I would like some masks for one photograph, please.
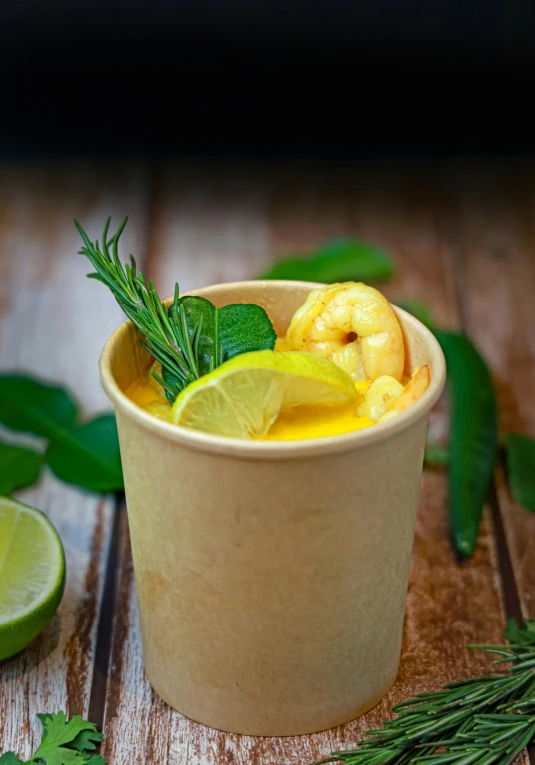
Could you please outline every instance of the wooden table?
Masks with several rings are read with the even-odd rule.
[[[88,413],[110,409],[97,377],[97,359],[103,343],[123,317],[105,287],[84,278],[89,263],[75,255],[80,243],[71,221],[76,215],[93,237],[99,236],[105,216],[130,216],[122,256],[132,251],[164,295],[178,279],[182,290],[252,277],[279,255],[307,250],[333,236],[351,234],[386,246],[398,260],[397,276],[384,288],[390,298],[419,298],[431,303],[437,322],[446,327],[465,327],[492,365],[500,401],[502,429],[535,433],[535,337],[535,167],[531,161],[406,166],[394,163],[347,167],[204,165],[189,163],[86,163],[3,167],[0,182],[0,362],[2,370],[27,370],[72,387]],[[38,486],[20,493],[20,498],[48,513],[64,540],[69,564],[65,598],[54,621],[29,649],[0,665],[0,746],[29,756],[41,734],[35,712],[63,710],[88,716],[104,730],[103,753],[112,765],[307,764],[335,749],[354,747],[364,729],[377,726],[393,704],[418,691],[434,689],[444,682],[489,669],[488,656],[465,648],[468,642],[499,641],[506,615],[535,617],[535,516],[512,503],[500,463],[474,557],[462,566],[455,562],[447,536],[446,478],[443,472],[424,472],[408,596],[401,667],[397,683],[384,701],[361,719],[325,733],[304,737],[273,739],[228,735],[192,722],[165,706],[144,678],[127,519],[121,500],[80,492],[45,473]],[[430,423],[436,438],[444,437],[447,424],[441,408]]]

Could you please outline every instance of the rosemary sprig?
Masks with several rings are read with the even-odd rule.
[[[496,664],[511,663],[508,673],[480,677],[451,683],[439,691],[421,694],[394,707],[392,711],[399,716],[383,723],[383,729],[370,731],[364,735],[369,736],[358,749],[336,752],[320,763],[340,762],[349,765],[475,765],[509,765],[535,738],[535,622],[528,622],[522,631],[510,623],[506,632],[516,639],[509,645],[470,646],[483,649],[498,656]]]
[[[173,311],[169,313],[159,297],[151,279],[147,287],[142,271],[138,273],[135,258],[130,254],[130,264],[123,265],[119,260],[118,249],[119,240],[129,218],[125,218],[116,233],[108,240],[108,233],[111,217],[105,223],[100,247],[98,240],[93,244],[77,220],[74,221],[85,245],[79,252],[90,260],[96,272],[88,275],[106,285],[112,292],[123,311],[144,336],[142,344],[169,374],[165,380],[155,374],[153,375],[173,399],[187,385],[199,377],[199,341],[202,330],[202,318],[192,329],[188,327],[186,315],[179,301],[179,285],[175,285]],[[212,368],[222,362],[216,357],[210,361]]]

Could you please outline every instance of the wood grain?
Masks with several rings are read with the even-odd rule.
[[[191,167],[169,170],[159,178],[152,228],[159,233],[151,238],[150,271],[162,292],[169,292],[177,278],[185,289],[227,279],[247,278],[266,266],[272,257],[313,247],[329,236],[352,233],[391,248],[399,263],[398,276],[388,287],[388,296],[422,298],[431,302],[441,323],[455,327],[459,318],[450,248],[451,209],[430,181],[422,186],[420,177],[397,175],[388,169],[372,175],[358,169],[336,173],[251,173],[234,168],[213,175]],[[123,763],[187,763],[193,765],[252,763],[295,765],[310,762],[336,749],[353,747],[363,731],[380,723],[392,705],[416,692],[433,689],[447,681],[488,670],[490,664],[487,655],[466,650],[467,642],[499,641],[503,624],[503,611],[491,520],[486,511],[480,541],[474,558],[461,566],[455,562],[448,540],[445,476],[428,472],[423,477],[408,597],[401,668],[396,684],[385,700],[363,718],[339,728],[312,736],[266,739],[221,733],[192,722],[167,707],[148,686],[143,670],[128,529],[123,529],[118,584],[118,600],[106,710],[104,753],[111,765]],[[437,432],[443,432],[444,415],[438,412]]]
[[[533,334],[535,323],[535,304],[533,297],[535,286],[535,184],[533,180],[532,167],[507,166],[491,174],[482,169],[478,172],[462,173],[451,179],[452,185],[459,188],[459,211],[458,248],[466,298],[465,313],[469,330],[491,366],[499,400],[501,433],[522,432],[535,438],[535,409],[533,405],[533,391],[535,387],[535,345]],[[535,564],[533,554],[533,542],[535,538],[535,515],[516,505],[509,495],[504,470],[501,466],[496,472],[497,495],[502,513],[523,612],[526,617],[535,617]]]
[[[161,169],[157,172],[154,193],[154,211],[151,222],[151,239],[147,269],[161,295],[172,295],[175,282],[179,282],[181,292],[217,283],[235,281],[252,278],[271,261],[271,231],[269,218],[270,190],[269,179],[260,171],[247,169],[241,172],[229,172],[222,169],[186,164],[167,172]]]
[[[99,236],[106,215],[131,213],[136,221],[127,234],[128,244],[144,248],[144,173],[141,169],[108,168],[81,165],[16,167],[5,168],[0,187],[0,370],[22,370],[68,386],[75,394],[86,414],[110,408],[99,382],[97,364],[102,345],[121,318],[121,312],[103,288],[85,278],[89,264],[76,255],[80,242],[71,220],[76,216],[93,236]],[[28,757],[40,739],[40,725],[34,714],[64,709],[69,714],[88,714],[102,588],[111,531],[114,502],[63,484],[46,471],[38,485],[19,494],[20,499],[43,510],[55,525],[63,541],[67,559],[67,584],[64,599],[54,620],[39,638],[19,655],[0,664],[0,746]],[[2,437],[16,440],[13,433],[2,433]]]

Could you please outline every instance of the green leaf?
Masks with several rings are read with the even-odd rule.
[[[437,330],[436,335],[446,356],[451,417],[449,448],[449,489],[450,521],[455,549],[462,558],[470,557],[475,547],[483,506],[488,494],[497,454],[497,405],[489,369],[470,339],[463,334]]]
[[[273,350],[277,337],[272,324],[266,312],[262,307],[252,304],[232,304],[222,307],[219,311],[219,333],[220,343],[223,349],[223,361],[244,353],[260,350]]]
[[[231,304],[218,309],[207,299],[195,296],[186,296],[179,299],[179,308],[185,312],[190,338],[193,338],[195,329],[202,321],[199,342],[199,372],[201,376],[208,373],[220,363],[240,354],[257,350],[273,350],[276,340],[276,333],[266,312],[262,307],[252,304]],[[163,380],[175,388],[180,388],[181,383],[169,370],[163,369]],[[218,330],[218,342],[220,350],[220,359],[216,359],[216,317]],[[168,312],[172,317],[175,307],[171,305]],[[169,394],[168,398],[173,403],[174,397]]]
[[[395,304],[415,317],[429,329],[434,332],[436,328],[433,318],[431,308],[424,301],[416,300],[397,300]]]
[[[0,758],[0,765],[106,765],[106,760],[99,754],[87,754],[87,750],[94,750],[96,745],[102,740],[102,734],[98,732],[94,724],[84,720],[79,714],[68,720],[64,712],[60,711],[56,714],[45,713],[37,715],[43,725],[43,729],[40,746],[28,762],[24,763],[12,752],[5,752]]]
[[[445,448],[438,446],[430,446],[425,448],[424,458],[426,462],[433,464],[441,465],[445,465],[449,464],[449,450]]]
[[[47,735],[47,730],[44,723],[48,720],[53,720],[55,714],[51,713],[36,713],[36,715],[43,725],[43,729],[41,743],[42,744],[45,739]],[[57,714],[64,714],[62,712]]]
[[[47,385],[32,378],[14,374],[2,374],[0,378],[0,423],[13,430],[27,432],[50,439],[60,436],[64,427],[68,427],[74,423],[78,415],[77,405],[65,389]]]
[[[196,296],[187,296],[182,298],[178,301],[180,309],[185,312],[190,338],[191,339],[197,325],[202,321],[201,328],[202,330],[199,339],[199,374],[204,375],[210,371],[210,361],[214,353],[215,319],[215,306],[208,300],[202,297]],[[174,309],[174,304],[169,307],[169,315],[173,317]],[[167,382],[170,376],[166,374],[167,370],[164,370],[164,378]]]
[[[42,463],[42,456],[30,449],[16,446],[0,442],[0,495],[6,496],[17,490],[33,484],[38,480]]]
[[[511,494],[515,502],[529,510],[535,513],[535,440],[522,434],[513,433],[506,436],[506,453],[509,483]]]
[[[87,759],[84,755],[70,748],[60,746],[41,751],[39,749],[34,758],[31,762],[46,763],[46,765],[86,765]]]
[[[19,758],[14,752],[8,751],[0,756],[0,765],[25,765],[23,761],[19,759]]]
[[[78,406],[67,391],[21,375],[0,375],[0,422],[11,429],[28,432],[50,439],[44,459],[59,478],[75,485],[96,491],[111,491],[123,488],[123,482],[115,418],[110,413],[85,424],[77,425]],[[6,494],[37,479],[42,459],[30,450],[0,444],[0,494]]]
[[[43,726],[43,736],[40,749],[46,741],[46,746],[57,746],[66,744],[73,741],[81,731],[86,730],[95,731],[96,727],[94,724],[84,720],[80,715],[75,715],[69,721],[63,711],[55,713],[38,713],[37,716],[40,720]],[[37,757],[37,753],[33,759]]]
[[[524,624],[521,628],[515,619],[508,619],[507,626],[503,633],[504,638],[509,641],[512,645],[523,646],[535,646],[535,620],[525,620]]]
[[[44,459],[57,477],[69,483],[94,491],[105,492],[119,490],[124,486],[122,472],[116,422],[114,414],[104,414],[83,425],[65,428],[56,440],[50,442]]]
[[[70,748],[82,731],[96,732],[96,727],[93,723],[83,720],[80,715],[76,715],[68,721],[64,712],[60,711],[56,714],[38,714],[44,729],[41,744],[32,758],[32,762],[38,762],[42,760],[48,765],[84,765],[88,759],[82,754],[74,749]]]
[[[102,733],[98,732],[94,725],[92,730],[88,729],[82,730],[68,746],[82,753],[91,752],[95,750],[97,745],[102,741]]]
[[[290,257],[277,262],[265,272],[259,275],[258,279],[271,279],[298,280],[326,283],[349,281],[373,282],[387,280],[392,277],[395,269],[393,260],[386,252],[370,244],[349,238],[340,238],[329,242],[306,258]]]

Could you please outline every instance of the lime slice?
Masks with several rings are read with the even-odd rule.
[[[258,437],[265,435],[281,411],[302,405],[319,404],[335,404],[349,401],[358,397],[354,384],[349,375],[331,361],[322,357],[300,352],[281,352],[265,350],[247,353],[234,357],[187,387],[178,396],[171,410],[170,421],[175,424],[214,434],[241,438]]]
[[[62,543],[54,527],[45,515],[37,510],[10,499],[0,497],[0,660],[10,657],[24,648],[40,633],[53,617],[61,601],[65,583],[65,557]]]

